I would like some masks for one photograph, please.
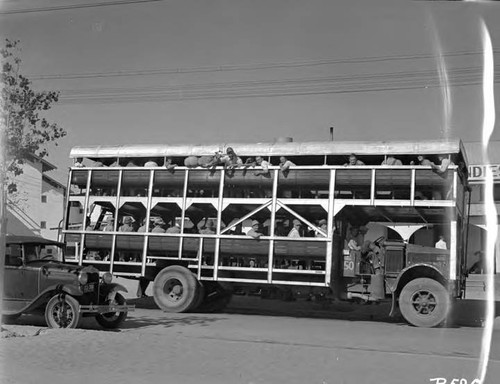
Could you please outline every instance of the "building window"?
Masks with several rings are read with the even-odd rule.
[[[42,195],[41,198],[41,202],[43,203],[47,203],[47,197],[46,195]]]
[[[40,225],[41,229],[46,229],[46,221],[41,221]]]

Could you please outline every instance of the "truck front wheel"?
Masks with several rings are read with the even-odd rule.
[[[448,314],[450,306],[450,298],[444,286],[435,280],[428,278],[418,278],[411,281],[404,286],[399,297],[399,305],[401,313],[408,323],[418,327],[435,327],[444,322]]]

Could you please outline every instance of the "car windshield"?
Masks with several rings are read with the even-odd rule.
[[[46,245],[28,244],[24,244],[24,250],[26,262],[31,262],[39,260],[48,260],[63,261],[63,253],[61,248],[55,245]]]

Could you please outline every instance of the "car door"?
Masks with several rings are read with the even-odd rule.
[[[26,304],[26,300],[24,297],[23,281],[25,280],[25,267],[22,260],[22,246],[18,244],[7,244],[5,261],[4,282],[4,292],[3,303],[4,307],[3,309],[5,313],[16,312],[22,309]]]
[[[21,292],[22,298],[27,301],[31,301],[37,297],[40,291],[40,281],[41,265],[38,261],[39,250],[39,246],[30,244],[23,245],[24,263],[23,273],[22,278],[23,280],[20,288]],[[31,261],[35,260],[35,262]]]

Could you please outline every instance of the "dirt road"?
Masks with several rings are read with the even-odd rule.
[[[120,384],[131,383],[207,383],[211,384],[264,383],[398,383],[435,383],[432,379],[441,378],[450,384],[455,377],[457,383],[471,383],[476,376],[483,329],[473,322],[458,324],[454,328],[420,329],[387,317],[385,312],[375,306],[359,309],[344,304],[334,308],[318,303],[288,303],[268,301],[250,297],[236,298],[224,314],[165,314],[155,308],[151,301],[137,302],[141,307],[131,314],[122,330],[114,332],[100,330],[92,319],[86,319],[83,330],[50,330],[45,328],[41,319],[25,318],[15,325],[5,326],[19,337],[2,338],[0,352],[2,367],[0,383],[49,383],[53,384],[100,383]],[[496,383],[500,374],[500,329],[497,317],[486,383]]]

